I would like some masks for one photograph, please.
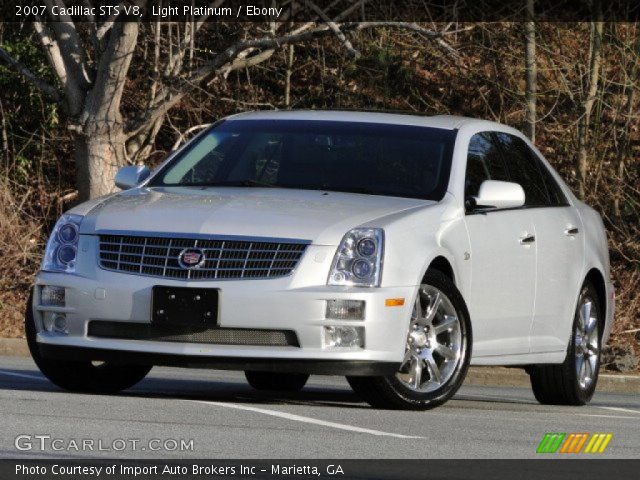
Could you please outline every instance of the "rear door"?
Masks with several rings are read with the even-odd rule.
[[[570,206],[564,194],[547,167],[533,150],[519,137],[499,132],[496,136],[504,152],[511,181],[521,184],[525,190],[526,205],[535,226],[537,253],[537,279],[535,309],[531,332],[531,353],[538,353],[565,350],[575,307],[574,303],[580,286],[584,255],[582,224],[577,211]]]
[[[536,243],[521,243],[524,238],[535,237],[534,224],[528,209],[516,209],[492,210],[481,213],[468,212],[465,221],[470,239],[471,283],[467,303],[474,326],[474,357],[528,353],[530,332],[534,306],[536,283]],[[476,196],[481,182],[487,179],[509,181],[509,176],[504,160],[492,132],[483,132],[473,136],[469,143],[465,184],[465,196]]]

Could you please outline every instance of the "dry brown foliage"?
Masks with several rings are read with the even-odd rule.
[[[352,41],[363,55],[355,62],[334,39],[323,39],[295,47],[290,96],[292,108],[354,108],[402,110],[430,114],[453,114],[496,120],[522,129],[524,120],[524,48],[522,24],[475,24],[472,29],[447,38],[457,52],[456,57],[411,33],[383,30],[358,34]],[[600,212],[608,229],[613,280],[617,291],[617,313],[611,341],[617,355],[640,354],[640,115],[640,25],[618,23],[605,25],[601,77],[588,140],[589,165],[585,200]],[[71,162],[73,147],[63,123],[43,127],[48,118],[41,97],[8,87],[0,88],[0,106],[5,107],[1,127],[10,139],[0,183],[0,334],[19,336],[24,300],[47,234],[60,209],[57,199],[74,189]],[[552,24],[536,24],[538,79],[536,144],[572,188],[577,190],[576,154],[577,148],[576,132],[587,78],[590,24]],[[153,165],[160,161],[185,130],[242,110],[284,108],[284,92],[287,52],[282,48],[266,63],[214,79],[197,89],[168,114],[150,150],[147,162]],[[122,110],[125,117],[140,109],[147,100],[145,89],[153,69],[153,31],[145,26],[125,93]],[[197,41],[195,55],[197,61],[207,61],[210,51],[220,51],[232,37],[246,35],[254,26],[237,24],[213,27]],[[17,157],[26,148],[38,157],[28,168],[38,172],[36,181],[23,176],[17,181]],[[163,36],[160,56],[166,55],[170,38]]]
[[[14,337],[22,335],[22,322],[23,308],[28,292],[33,273],[37,267],[43,245],[42,240],[43,219],[36,218],[28,213],[27,203],[33,200],[33,192],[28,189],[23,189],[23,195],[16,194],[10,184],[7,178],[0,177],[0,253],[0,290],[2,294],[0,298],[0,336]]]

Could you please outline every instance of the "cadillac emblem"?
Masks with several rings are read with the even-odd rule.
[[[201,249],[195,248],[187,248],[182,250],[178,256],[178,262],[181,267],[185,269],[192,269],[201,267],[205,260],[205,256]]]

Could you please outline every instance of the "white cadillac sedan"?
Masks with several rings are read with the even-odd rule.
[[[459,389],[470,364],[523,367],[528,372],[536,399],[545,404],[583,405],[591,399],[597,383],[601,348],[608,338],[615,308],[605,231],[598,213],[577,199],[535,147],[518,131],[496,123],[459,117],[316,111],[242,113],[219,121],[169,157],[153,174],[144,166],[122,168],[114,181],[123,191],[78,205],[60,218],[51,235],[26,314],[26,330],[31,352],[39,368],[52,382],[67,390],[107,393],[129,388],[144,378],[154,364],[242,370],[253,388],[292,391],[302,389],[310,374],[344,375],[360,397],[379,408],[427,409],[443,403]]]

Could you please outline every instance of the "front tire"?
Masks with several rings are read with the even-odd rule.
[[[272,391],[295,392],[302,390],[309,378],[308,374],[285,373],[269,372],[245,371],[245,376],[250,386],[257,390],[266,391]]]
[[[460,293],[451,280],[439,271],[428,271],[419,290],[415,301],[405,348],[405,355],[399,371],[395,375],[382,377],[347,377],[348,382],[358,395],[375,408],[423,410],[433,408],[444,403],[454,395],[461,385],[466,375],[471,357],[472,333],[469,317],[465,303]]]
[[[36,339],[37,334],[32,304],[33,292],[29,298],[26,309],[25,318],[25,330],[28,347],[34,361],[42,373],[53,383],[59,387],[72,392],[108,394],[120,392],[133,386],[142,380],[151,370],[152,366],[115,364],[104,362],[96,364],[90,361],[69,361],[43,358],[40,354]]]
[[[601,335],[600,323],[602,319],[601,311],[596,290],[590,282],[585,282],[582,288],[575,314],[572,330],[565,361],[559,365],[536,365],[528,367],[532,388],[535,397],[541,404],[583,406],[590,401],[596,389],[600,365]]]

